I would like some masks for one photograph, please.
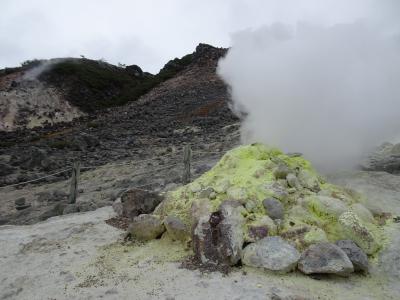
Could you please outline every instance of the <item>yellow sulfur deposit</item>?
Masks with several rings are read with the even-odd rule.
[[[382,230],[372,219],[370,223],[364,216],[357,217],[357,210],[353,209],[355,204],[361,202],[362,198],[353,192],[326,182],[303,157],[286,155],[279,150],[258,143],[250,145],[241,146],[226,153],[220,161],[209,171],[193,182],[167,194],[166,200],[156,209],[155,213],[163,217],[171,215],[178,217],[188,226],[192,226],[198,218],[199,210],[203,214],[217,211],[221,203],[227,200],[234,200],[239,202],[243,205],[242,214],[246,221],[244,232],[245,237],[251,236],[250,230],[254,230],[254,224],[265,224],[265,235],[279,235],[285,239],[294,242],[298,249],[303,249],[311,243],[326,240],[333,242],[342,239],[355,238],[351,233],[351,226],[357,226],[357,242],[369,255],[378,251],[382,244]],[[276,199],[283,205],[284,211],[283,220],[274,220],[275,224],[266,221],[265,216],[269,214],[263,204],[264,199]],[[350,214],[352,222],[347,222]],[[257,234],[261,228],[255,228]],[[368,241],[363,241],[363,234]],[[366,208],[362,208],[365,216]],[[254,241],[253,237],[247,241]]]

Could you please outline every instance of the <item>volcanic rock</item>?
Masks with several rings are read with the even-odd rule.
[[[328,242],[328,239],[324,230],[320,228],[316,227],[312,227],[305,233],[304,237],[304,241],[305,245],[309,246],[310,245],[323,242]]]
[[[250,244],[244,248],[242,256],[242,263],[249,266],[264,268],[268,270],[284,273],[294,270],[300,257],[300,253],[291,245],[279,237],[267,237]]]
[[[359,271],[368,272],[369,265],[368,262],[368,258],[366,254],[362,251],[362,249],[357,246],[353,241],[349,240],[341,240],[336,242],[336,245],[340,247],[347,255],[351,261],[353,265],[356,272]]]
[[[298,189],[301,187],[300,183],[296,175],[292,173],[291,173],[286,176],[286,178],[287,182],[290,187]]]
[[[187,240],[190,235],[190,232],[186,225],[178,218],[174,216],[169,216],[164,219],[164,223],[166,230],[170,236],[173,240],[178,240],[183,241]]]
[[[306,274],[334,274],[342,276],[347,276],[354,271],[352,263],[346,254],[342,249],[335,245],[330,243],[320,243],[312,245],[303,252],[299,261],[298,266],[300,271]]]
[[[21,206],[25,205],[26,201],[27,200],[23,197],[19,198],[14,201],[16,207],[17,206]]]
[[[22,210],[27,208],[31,206],[32,205],[28,203],[27,205],[26,200],[24,197],[22,197],[15,200],[15,206],[16,210]]]
[[[304,170],[300,170],[298,176],[299,181],[302,186],[312,191],[317,192],[320,190],[319,180],[318,177],[307,170],[303,169]]]
[[[274,170],[274,175],[276,179],[286,179],[287,176],[291,171],[287,165],[283,164],[279,164],[275,171]]]
[[[163,199],[163,197],[156,193],[143,190],[139,189],[132,189],[127,191],[121,195],[122,211],[122,216],[124,217],[133,218],[139,215],[152,213],[156,207]]]
[[[281,202],[277,200],[272,198],[268,198],[263,201],[263,205],[266,210],[267,215],[273,219],[283,219],[284,215],[284,210],[283,206]]]
[[[377,242],[376,238],[372,232],[364,225],[360,219],[355,213],[351,211],[347,211],[341,215],[339,219],[339,223],[343,230],[345,236],[349,239],[354,241],[359,247],[365,251],[365,253],[369,255],[375,253],[380,247],[379,243]]]
[[[243,233],[244,218],[241,214],[241,209],[230,203],[225,203],[225,205],[221,205],[220,210],[211,214],[209,217],[201,217],[193,232],[192,238],[195,255],[202,263],[209,264],[235,265],[240,259],[240,257],[244,240]]]
[[[142,214],[133,218],[132,222],[128,228],[128,232],[135,238],[139,240],[146,241],[158,238],[160,236],[164,233],[165,229],[164,225],[158,217],[153,215],[146,214]]]
[[[343,213],[348,210],[348,208],[345,203],[344,203],[340,200],[332,197],[324,196],[316,196],[314,197],[310,197],[309,208],[314,211],[324,215],[331,216],[337,218]]]
[[[247,229],[247,233],[245,236],[245,241],[248,242],[254,242],[268,236],[272,236],[277,234],[277,226],[271,218],[267,216],[263,216],[263,217],[248,224]]]

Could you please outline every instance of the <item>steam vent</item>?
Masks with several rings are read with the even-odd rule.
[[[362,196],[354,192],[328,183],[316,172],[308,161],[298,155],[285,155],[280,150],[260,144],[245,145],[227,152],[216,166],[193,182],[167,194],[165,199],[156,209],[152,215],[142,215],[135,218],[130,228],[131,234],[138,238],[147,239],[158,236],[165,231],[173,239],[189,243],[193,249],[195,257],[203,264],[232,266],[241,263],[246,265],[283,273],[298,269],[305,274],[326,273],[346,276],[355,271],[368,272],[368,262],[382,247],[384,240],[383,230],[372,214],[363,204]],[[142,224],[146,224],[146,235],[141,234]]]

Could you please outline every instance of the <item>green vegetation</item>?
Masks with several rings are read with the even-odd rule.
[[[86,112],[92,112],[99,109],[122,105],[130,101],[136,100],[155,86],[174,76],[192,62],[192,54],[184,56],[180,59],[176,58],[167,63],[156,76],[145,72],[142,76],[133,76],[123,68],[112,65],[105,62],[86,59],[66,59],[56,63],[52,67],[41,74],[40,79],[65,91],[67,99],[72,103]]]
[[[35,59],[31,59],[33,60],[27,60],[21,63],[21,67],[24,68],[31,68],[39,66],[43,61],[44,60]]]
[[[131,74],[125,69],[125,65],[121,64],[117,66],[112,65],[102,60],[91,60],[84,57],[80,58],[55,59],[49,61],[34,59],[25,61],[21,63],[21,67],[0,69],[0,77],[19,71],[25,71],[36,67],[44,62],[48,62],[49,67],[40,75],[39,79],[62,90],[65,94],[68,101],[82,110],[86,112],[92,112],[96,110],[116,106],[120,106],[130,101],[134,101],[157,85],[173,77],[187,66],[193,61],[193,54],[189,54],[181,58],[176,58],[170,61],[162,68],[158,74],[154,75],[145,72],[140,76],[135,76]]]

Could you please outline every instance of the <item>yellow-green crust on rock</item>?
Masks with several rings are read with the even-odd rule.
[[[301,243],[308,244],[318,240],[324,240],[323,232],[329,241],[334,242],[341,239],[349,238],[349,232],[338,219],[344,212],[351,211],[351,205],[362,201],[362,197],[356,193],[328,183],[314,170],[310,162],[299,156],[294,157],[283,154],[279,149],[268,147],[262,144],[256,144],[241,146],[226,153],[222,158],[213,168],[191,183],[167,194],[164,202],[154,212],[162,217],[173,215],[181,219],[186,225],[191,226],[195,223],[196,216],[196,207],[200,207],[198,202],[207,202],[206,206],[208,211],[213,212],[217,210],[222,202],[226,200],[236,200],[243,204],[244,208],[242,212],[248,226],[261,220],[267,214],[261,202],[269,196],[281,201],[285,210],[284,220],[278,222],[276,234],[280,235],[288,240],[295,239],[298,247],[303,248]],[[363,222],[362,226],[371,234],[366,234],[370,242],[370,237],[373,237],[373,246],[367,249],[367,253],[372,254],[377,251],[382,243],[383,231],[375,222]],[[289,187],[285,179],[277,179],[273,173],[282,165],[287,168],[293,180],[293,174],[298,177],[300,184],[297,188]],[[212,191],[212,197],[204,198],[204,190]],[[363,245],[363,240],[357,237],[356,243]],[[296,236],[297,232],[301,237]]]

